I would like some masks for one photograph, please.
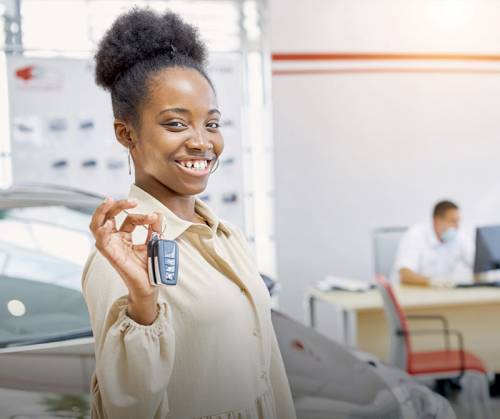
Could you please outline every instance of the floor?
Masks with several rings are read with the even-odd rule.
[[[452,401],[451,401],[454,410],[458,419],[486,419],[479,416],[474,417],[470,415],[464,407]],[[500,419],[500,398],[491,398],[491,409],[492,415],[490,419]]]
[[[467,396],[464,390],[450,394],[448,400],[450,401],[458,419],[500,419],[500,374],[493,378],[493,383],[490,387],[489,391],[490,401],[490,409],[489,411],[490,417],[486,416],[487,413],[477,408],[481,403],[474,402],[474,397]],[[464,377],[461,382],[463,384],[466,378]],[[475,403],[476,408],[473,408]]]
[[[45,393],[38,393],[4,389],[0,389],[0,419],[25,418],[48,419],[61,418],[49,412],[57,407],[64,411],[69,417],[85,419],[89,418],[83,412],[87,411],[88,405],[88,399],[74,398],[70,396],[64,396],[63,398]],[[470,414],[457,397],[451,396],[449,399],[457,416],[457,419],[487,419],[479,415],[474,416]],[[500,419],[500,395],[491,398],[491,407],[492,415],[490,419]],[[46,411],[46,414],[40,414],[41,411]]]

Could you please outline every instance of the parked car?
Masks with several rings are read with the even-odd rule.
[[[93,244],[88,227],[90,216],[96,207],[103,199],[99,196],[61,187],[42,185],[23,185],[0,191],[0,418],[40,418],[67,417],[82,418],[88,415],[88,394],[89,382],[94,366],[93,342],[87,310],[81,294],[80,278],[83,265]]]

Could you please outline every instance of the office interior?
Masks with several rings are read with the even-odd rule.
[[[137,5],[176,12],[199,29],[209,48],[209,73],[215,85],[223,115],[221,128],[227,144],[220,164],[201,197],[218,215],[242,229],[271,295],[275,327],[286,367],[298,418],[500,418],[500,185],[498,173],[500,150],[500,2],[493,0],[308,0],[0,0],[0,344],[0,417],[90,418],[89,379],[94,367],[92,338],[79,284],[82,267],[94,242],[87,225],[93,211],[105,196],[126,197],[131,181],[126,152],[115,139],[110,99],[93,81],[93,55],[99,39],[119,14]],[[394,269],[398,247],[408,227],[432,223],[433,206],[444,199],[459,205],[461,231],[474,246],[469,274],[446,286],[400,284]],[[18,285],[15,278],[37,282],[33,289]],[[55,308],[66,297],[72,303],[56,313]],[[71,321],[59,323],[61,313],[70,313]]]

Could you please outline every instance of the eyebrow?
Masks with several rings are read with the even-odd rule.
[[[170,108],[164,109],[158,113],[160,115],[167,112],[172,112],[182,114],[191,114],[191,113],[188,109],[184,108],[174,107],[175,108]],[[209,110],[208,113],[210,115],[217,113],[217,114],[221,115],[221,112],[217,109],[214,108],[214,109]]]

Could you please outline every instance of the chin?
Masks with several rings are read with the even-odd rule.
[[[175,189],[175,191],[181,195],[186,196],[191,196],[198,195],[204,192],[207,186],[207,182],[202,183],[204,184],[197,184],[189,185],[185,184],[180,187]]]

